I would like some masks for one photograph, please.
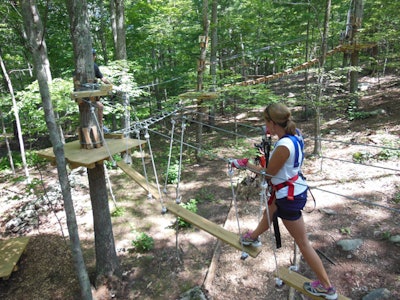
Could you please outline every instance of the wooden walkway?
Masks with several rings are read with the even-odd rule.
[[[21,256],[24,252],[29,241],[30,237],[16,237],[18,238],[13,238],[6,240],[0,240],[0,278],[7,279],[9,278],[12,272],[18,270],[17,264]]]
[[[265,76],[261,76],[255,79],[248,80],[231,84],[224,85],[224,87],[237,86],[242,86],[253,85],[262,83],[266,83],[273,80],[292,74],[301,70],[309,68],[317,63],[321,60],[319,58],[315,58],[292,68],[280,72]],[[341,45],[337,46],[330,50],[326,53],[326,57],[330,56],[338,52],[352,52],[370,48],[376,46],[376,44],[358,44],[354,45]]]
[[[237,249],[242,250],[249,254],[252,257],[256,258],[261,251],[261,247],[243,246],[243,248],[239,240],[240,236],[225,229],[219,225],[214,223],[203,217],[192,212],[173,202],[165,203],[167,210],[183,219],[189,223],[192,224],[200,229],[205,231]],[[153,195],[153,197],[158,198],[158,189],[151,183],[147,184],[146,178],[135,170],[129,165],[122,161],[120,161],[116,164],[128,175],[143,188]]]
[[[289,270],[287,267],[283,267],[281,266],[278,270],[278,276],[287,284],[306,296],[311,299],[320,300],[325,298],[321,297],[320,297],[309,294],[308,292],[303,289],[303,284],[306,282],[310,282],[311,280],[294,271]],[[338,295],[338,300],[351,300],[351,299],[341,295]]]

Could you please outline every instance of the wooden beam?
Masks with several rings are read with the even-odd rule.
[[[278,275],[285,283],[294,288],[311,299],[320,300],[324,297],[320,297],[309,294],[308,292],[304,290],[303,285],[306,282],[310,282],[311,280],[305,277],[294,271],[292,271],[285,267],[281,266],[278,270],[279,270]],[[338,295],[338,300],[351,300],[351,299],[341,295]]]
[[[205,231],[239,250],[243,250],[253,257],[256,258],[261,251],[260,247],[242,246],[239,241],[240,235],[231,232],[201,216],[196,214],[173,202],[168,202],[166,205],[167,210],[183,219],[189,223],[192,224],[200,229]],[[159,194],[158,189],[151,183],[147,184],[146,178],[131,167],[131,166],[122,161],[118,161],[117,164],[120,168],[143,188],[157,198]]]
[[[192,212],[177,204],[173,202],[169,202],[166,206],[167,210],[180,217],[191,224],[192,224],[200,229],[205,231],[237,249],[242,250],[246,252],[255,259],[261,251],[261,247],[243,246],[239,243],[240,236],[237,234],[231,232],[201,216]]]
[[[24,252],[29,241],[30,237],[18,237],[14,238],[0,241],[0,278],[8,279],[12,272],[17,269],[17,264],[21,256]]]

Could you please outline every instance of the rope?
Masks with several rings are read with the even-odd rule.
[[[268,196],[266,192],[268,188],[268,184],[266,178],[267,174],[265,172],[261,172],[262,177],[261,190],[260,202],[264,202],[266,209],[266,213],[268,225],[268,230],[270,233],[271,238],[273,234],[272,231],[272,220],[270,219],[270,215],[268,202],[269,190],[268,192]],[[276,243],[272,242],[273,246],[273,250],[274,258],[276,269],[276,276],[275,281],[277,286],[282,286],[282,281],[280,278],[278,269],[278,263],[276,251],[277,251],[277,247]]]
[[[230,184],[232,192],[232,197],[234,205],[235,210],[235,214],[237,223],[238,231],[239,236],[241,236],[241,231],[239,218],[238,211],[237,201],[236,194],[234,189],[233,178],[234,171],[232,167],[232,162],[230,159],[228,162],[228,174],[230,178]],[[246,252],[245,252],[243,243],[241,241],[241,248],[242,252],[241,257],[242,260],[244,260],[250,255]]]
[[[181,202],[180,187],[181,172],[182,168],[182,162],[183,148],[184,134],[186,126],[185,122],[185,118],[182,119],[181,131],[180,150],[180,155],[178,173],[178,177],[176,191],[176,203],[180,203]]]
[[[164,187],[164,191],[163,189],[164,194],[167,194],[167,187],[169,172],[171,159],[172,153],[173,140],[174,136],[175,124],[176,123],[174,119],[171,119],[172,128],[171,129],[170,145],[169,149],[168,162],[167,166],[165,182]]]
[[[153,169],[154,174],[159,195],[160,201],[162,207],[162,211],[160,211],[164,214],[167,210],[165,206],[164,205],[163,196],[160,189],[158,177],[156,168],[154,158],[150,141],[150,136],[148,132],[148,128],[146,126],[145,131],[145,136],[144,136],[148,145]]]
[[[143,168],[144,175],[146,180],[146,184],[148,193],[147,197],[148,199],[152,199],[153,198],[151,193],[150,191],[150,187],[148,178],[147,171],[145,164],[144,157],[144,153],[143,148],[141,142],[140,135],[140,131],[138,130],[136,130],[136,138],[137,138],[139,142],[139,146],[141,157],[142,164]]]
[[[90,109],[91,113],[92,114],[96,124],[96,126],[99,132],[101,141],[102,141],[105,147],[109,157],[112,162],[113,167],[117,166],[116,165],[116,161],[113,158],[107,143],[104,137],[103,130],[100,126],[98,119],[95,113],[95,108],[92,102],[88,101],[90,105]],[[106,165],[105,167],[103,162],[103,164],[104,168],[108,186],[112,200],[115,206],[115,208],[118,208],[115,197],[112,187],[108,171]]]

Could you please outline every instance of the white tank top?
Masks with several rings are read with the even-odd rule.
[[[296,143],[296,147],[298,147],[299,157],[299,167],[294,167],[295,159],[295,145],[289,137],[284,137],[277,141],[271,154],[271,156],[278,146],[282,146],[287,148],[289,150],[290,154],[283,166],[276,175],[271,178],[271,184],[276,185],[285,182],[299,173],[301,168],[301,163],[303,159],[303,152],[300,148],[298,143]],[[294,196],[298,195],[304,192],[307,188],[307,184],[305,180],[304,180],[300,175],[294,184]],[[288,196],[288,187],[286,186],[276,192],[276,198],[278,199],[283,198]]]

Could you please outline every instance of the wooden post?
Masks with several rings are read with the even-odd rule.
[[[109,94],[112,89],[112,85],[102,85],[100,89],[94,89],[90,87],[83,87],[80,85],[75,85],[78,90],[71,93],[71,98],[75,100],[79,105],[80,121],[80,126],[78,129],[78,134],[81,148],[88,149],[98,148],[102,147],[102,143],[103,117],[103,105],[100,101],[100,97]]]

